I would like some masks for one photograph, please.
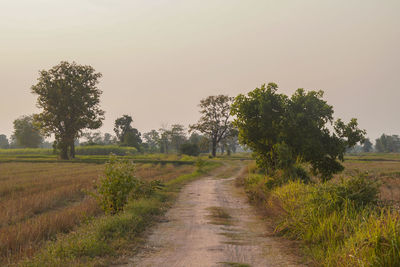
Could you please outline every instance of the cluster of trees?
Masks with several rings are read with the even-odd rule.
[[[400,139],[399,135],[390,135],[382,134],[379,138],[375,139],[375,145],[373,145],[371,141],[367,138],[362,145],[357,145],[346,151],[349,153],[362,153],[369,152],[390,153],[400,153]]]
[[[44,137],[39,130],[34,124],[33,119],[33,115],[26,115],[16,119],[13,123],[14,129],[13,133],[10,138],[10,141],[5,134],[0,135],[0,148],[4,149],[11,148],[31,148],[46,147],[51,146],[49,143],[44,141]]]
[[[364,151],[369,151],[373,148],[370,141],[364,139],[365,131],[358,129],[357,119],[353,119],[347,124],[340,119],[333,121],[333,108],[324,101],[322,91],[307,91],[299,89],[291,96],[277,93],[278,86],[272,83],[235,98],[224,95],[210,96],[200,101],[200,120],[187,129],[180,123],[147,132],[142,135],[133,125],[132,116],[124,115],[116,119],[114,125],[115,136],[109,133],[91,132],[85,131],[98,129],[102,124],[105,112],[100,108],[100,97],[103,92],[96,87],[102,74],[95,71],[92,67],[63,61],[49,70],[41,70],[37,84],[32,86],[32,93],[37,95],[37,106],[41,109],[41,113],[30,116],[21,117],[14,122],[13,142],[25,147],[39,147],[43,142],[44,138],[53,135],[55,139],[54,148],[60,151],[60,159],[75,158],[75,148],[80,137],[85,139],[84,145],[104,145],[115,144],[133,147],[142,152],[179,153],[194,155],[210,152],[215,157],[218,150],[229,153],[234,152],[239,142],[253,151],[260,166],[268,172],[273,172],[278,169],[291,169],[297,162],[308,162],[313,172],[326,179],[343,169],[341,163],[345,152],[354,147],[358,142],[362,142]],[[383,135],[377,142],[376,150],[390,152],[399,151],[399,137]],[[9,142],[3,134],[0,138],[0,147],[10,147]]]
[[[115,144],[133,147],[140,151],[168,153],[173,152],[194,155],[211,150],[214,157],[218,147],[223,154],[226,149],[228,153],[236,151],[237,139],[237,132],[230,119],[230,109],[233,98],[224,95],[212,96],[202,100],[200,104],[202,115],[198,123],[190,126],[188,137],[184,125],[176,124],[143,134],[144,143],[141,133],[132,126],[133,120],[131,116],[124,115],[116,120],[114,126],[115,137],[108,133],[102,134],[98,132],[86,132],[87,129],[92,130],[101,128],[105,113],[100,106],[100,98],[102,91],[96,87],[102,75],[90,66],[63,61],[49,70],[43,70],[39,72],[38,82],[31,87],[31,92],[37,96],[37,107],[41,109],[41,113],[22,117],[14,121],[14,132],[11,143],[4,134],[0,136],[0,147],[5,148],[11,147],[23,147],[36,148],[43,144],[45,138],[53,135],[55,139],[53,147],[60,152],[60,159],[69,159],[75,157],[75,148],[79,143],[79,138],[85,138],[84,146],[98,144],[102,145]]]
[[[380,138],[376,139],[375,146],[375,150],[378,152],[392,152],[399,153],[400,151],[400,137],[397,135],[390,135],[382,134]]]

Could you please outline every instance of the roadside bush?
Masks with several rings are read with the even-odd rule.
[[[135,166],[133,162],[127,159],[120,159],[115,155],[112,154],[105,166],[105,175],[101,177],[97,188],[97,194],[92,194],[98,201],[101,207],[105,212],[107,214],[115,214],[121,211],[130,198],[136,200],[149,197],[155,193],[155,192],[163,187],[162,182],[158,180],[146,181],[141,180],[135,176]]]
[[[105,175],[100,178],[99,184],[97,190],[97,195],[95,195],[102,209],[108,214],[115,214],[122,210],[124,206],[127,202],[129,196],[133,189],[139,185],[140,181],[134,175],[135,166],[132,162],[128,160],[118,159],[115,155],[111,155],[108,161],[105,166]]]
[[[329,208],[333,210],[339,210],[343,208],[345,204],[350,203],[356,208],[362,208],[369,205],[374,204],[378,201],[379,188],[379,184],[375,181],[366,177],[365,175],[359,173],[359,175],[340,180],[340,182],[336,183],[332,182],[319,185],[312,195],[312,202],[316,205],[323,205],[326,209]]]

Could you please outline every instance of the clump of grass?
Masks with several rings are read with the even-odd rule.
[[[363,221],[352,237],[346,241],[343,248],[338,256],[339,260],[338,261],[341,265],[350,266],[365,266],[367,263],[371,266],[400,266],[400,216],[398,212],[394,212],[386,208],[377,213],[371,214],[368,218]]]
[[[258,174],[250,174],[244,183],[251,198],[257,197],[258,201],[264,203],[267,209],[279,210],[278,214],[273,214],[277,219],[276,232],[291,238],[303,241],[307,251],[317,263],[326,266],[400,266],[400,216],[389,208],[383,208],[378,205],[379,189],[379,184],[364,175],[360,175],[337,181],[333,181],[322,184],[305,184],[299,181],[291,181],[280,186],[268,186],[269,178]]]

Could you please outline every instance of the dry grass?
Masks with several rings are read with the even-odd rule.
[[[103,165],[70,163],[0,163],[0,263],[12,263],[24,257],[32,256],[41,246],[47,240],[55,238],[58,233],[68,232],[89,218],[101,214],[101,210],[95,201],[87,196],[85,192],[93,189],[93,184],[103,172]],[[191,173],[195,167],[187,165],[179,166],[170,165],[136,164],[136,175],[143,179],[168,181],[182,174]]]
[[[344,162],[345,170],[343,174],[341,174],[345,176],[358,174],[356,173],[361,172],[367,172],[368,176],[378,179],[381,183],[380,192],[380,196],[382,200],[391,202],[400,203],[400,161],[364,161],[350,160]]]

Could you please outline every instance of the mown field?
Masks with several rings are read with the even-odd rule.
[[[35,161],[35,157],[30,157],[31,162],[6,162],[0,163],[0,265],[15,263],[22,259],[33,255],[49,240],[55,239],[59,233],[66,233],[102,214],[100,207],[93,198],[88,196],[88,192],[93,191],[95,182],[103,174],[104,164],[72,163],[60,162],[46,163]],[[167,182],[183,175],[188,175],[194,172],[195,168],[194,164],[176,164],[168,163],[160,164],[156,159],[151,163],[136,163],[136,175],[144,180],[159,180]]]

